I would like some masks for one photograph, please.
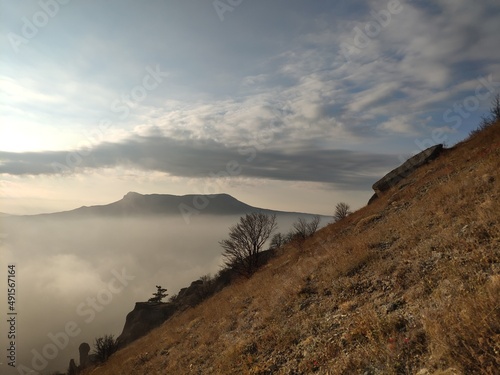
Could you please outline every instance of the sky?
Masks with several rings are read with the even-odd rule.
[[[466,137],[489,109],[492,98],[500,89],[500,51],[497,38],[500,27],[500,4],[495,0],[474,2],[463,0],[412,1],[198,0],[128,1],[64,0],[14,1],[0,0],[0,212],[15,214],[36,214],[116,201],[128,192],[178,194],[228,193],[251,205],[273,209],[331,214],[337,202],[345,201],[355,208],[365,205],[372,193],[370,185],[410,156],[439,142],[451,146]]]

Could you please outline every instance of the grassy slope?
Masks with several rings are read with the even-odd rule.
[[[408,178],[403,189],[395,188],[373,204],[358,211],[342,221],[325,228],[304,244],[288,246],[283,253],[249,280],[243,280],[227,288],[204,303],[173,318],[147,336],[113,355],[107,364],[86,373],[110,375],[123,374],[358,374],[466,374],[475,373],[494,374],[500,366],[500,209],[500,123],[458,145]]]

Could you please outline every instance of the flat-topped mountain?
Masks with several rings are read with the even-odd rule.
[[[226,215],[241,214],[258,209],[242,202],[227,194],[219,194],[211,196],[207,195],[184,195],[180,196],[167,194],[153,194],[145,195],[134,192],[129,192],[120,200],[111,204],[86,207],[85,206],[69,212],[79,214],[92,214],[114,216],[127,215],[177,215],[187,211],[196,211],[201,214],[222,215]]]
[[[269,214],[292,214],[296,215],[301,213],[293,212],[275,211],[251,206],[240,201],[228,194],[200,195],[191,194],[182,196],[166,194],[149,194],[145,195],[134,192],[129,192],[120,200],[106,205],[84,206],[73,210],[49,214],[33,215],[34,216],[90,216],[94,215],[99,216],[138,216],[161,215],[180,215],[186,217],[190,217],[200,215],[242,215],[253,212],[261,212]]]

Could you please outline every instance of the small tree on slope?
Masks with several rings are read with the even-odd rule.
[[[166,293],[164,293],[168,290],[163,288],[162,287],[157,285],[156,288],[157,288],[157,292],[153,293],[153,297],[148,300],[148,302],[153,303],[158,303],[162,302],[163,299],[169,295]]]

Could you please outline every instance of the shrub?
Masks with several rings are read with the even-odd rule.
[[[348,204],[343,202],[341,202],[336,205],[334,215],[333,217],[335,222],[339,221],[343,219],[352,213]]]
[[[479,133],[483,130],[487,128],[500,121],[500,94],[497,94],[492,101],[489,115],[485,115],[481,116],[481,121],[477,128],[473,130],[469,133],[469,137]]]
[[[316,231],[319,225],[320,220],[319,216],[314,216],[311,222],[307,222],[304,218],[299,218],[298,221],[293,224],[294,232],[293,237],[301,240],[305,240],[307,238],[312,236]]]
[[[109,334],[102,337],[96,338],[94,344],[94,353],[98,361],[102,363],[106,361],[117,349],[117,343],[113,335]]]

